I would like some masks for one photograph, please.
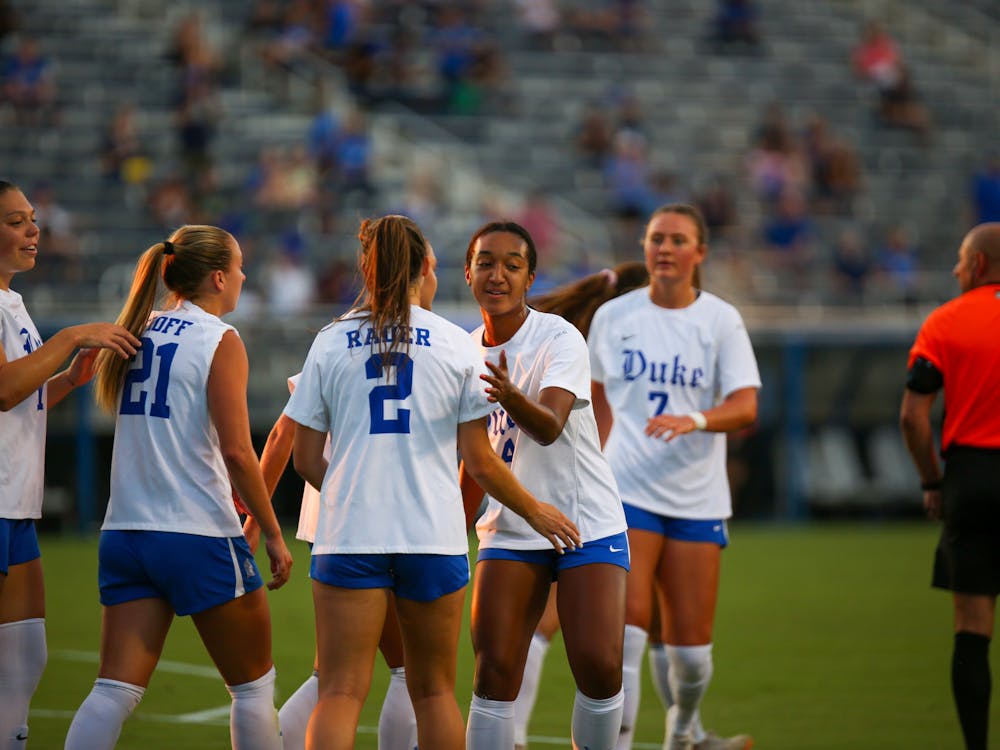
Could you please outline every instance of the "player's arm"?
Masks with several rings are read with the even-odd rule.
[[[295,422],[286,415],[282,413],[275,422],[268,436],[260,458],[260,465],[268,495],[272,496],[279,481],[287,465],[292,452],[295,429]]]
[[[591,401],[598,429],[599,438],[602,449],[605,445],[613,424],[613,412],[607,399],[604,384],[600,382],[591,380]]]
[[[485,492],[466,469],[464,460],[460,465],[459,470],[460,487],[462,492],[463,504],[466,522],[466,528],[470,529],[475,521],[476,513],[481,505]]]
[[[563,547],[577,547],[581,545],[579,532],[575,525],[552,505],[540,502],[524,488],[494,451],[489,441],[485,418],[462,423],[458,427],[458,445],[466,469],[479,486],[499,501],[526,520],[537,532],[550,541],[555,548],[561,552]]]
[[[67,328],[59,331],[37,349],[18,359],[8,360],[5,352],[0,345],[0,411],[7,411],[20,403],[47,382],[50,384],[49,397],[50,406],[56,404],[72,389],[88,381],[93,375],[93,356],[89,362],[79,360],[88,356],[82,352],[75,358],[71,367],[55,375],[58,369],[77,348],[107,348],[126,359],[132,357],[140,346],[139,340],[122,326],[109,323],[92,323]]]
[[[323,455],[327,436],[326,432],[319,431],[295,422],[293,449],[293,463],[296,470],[304,480],[317,489],[321,488],[328,466],[328,461]]]
[[[505,350],[500,352],[499,364],[485,363],[490,372],[479,377],[490,385],[486,391],[491,402],[500,403],[522,431],[543,446],[552,444],[561,434],[576,399],[571,392],[559,387],[542,388],[537,401],[529,398],[510,380]]]
[[[294,428],[295,424],[287,415],[281,414],[270,431],[260,457],[260,466],[268,496],[272,498],[276,487],[286,467],[291,454],[294,435]],[[251,549],[255,551],[259,540],[260,528],[252,515],[248,515],[243,526],[244,534],[250,544]]]
[[[756,421],[757,411],[757,390],[754,386],[735,390],[727,395],[721,403],[709,410],[702,412],[706,422],[704,430],[711,432],[729,432],[744,428]],[[660,414],[649,419],[645,431],[647,435],[658,438],[664,437],[667,442],[678,436],[689,433],[699,429],[693,417],[683,414]]]
[[[266,549],[270,559],[273,578],[268,587],[275,588],[287,581],[292,559],[282,538],[280,527],[270,501],[250,434],[246,395],[249,365],[244,344],[235,332],[227,331],[222,337],[214,355],[208,379],[207,392],[209,414],[218,434],[220,449],[232,483],[238,494],[258,523],[266,539]]]

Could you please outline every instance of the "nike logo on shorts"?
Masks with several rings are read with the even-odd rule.
[[[613,553],[624,551],[624,548],[617,548],[612,545],[609,546],[609,551]]]

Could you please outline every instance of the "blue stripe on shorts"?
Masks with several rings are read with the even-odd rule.
[[[99,547],[99,578],[100,600],[103,605],[112,606],[143,598],[165,599],[179,616],[195,614],[228,602],[262,587],[263,582],[245,537],[213,537],[173,532],[114,530],[101,531]]]
[[[10,566],[29,562],[40,557],[40,551],[34,519],[0,519],[0,574],[7,575]]]
[[[584,565],[599,563],[608,563],[624,568],[627,572],[630,568],[630,557],[627,534],[623,532],[618,534],[584,543],[582,547],[566,551],[561,555],[554,549],[517,550],[491,547],[479,549],[477,562],[485,560],[512,560],[545,566],[551,569],[553,580],[557,580],[559,571]]]
[[[653,532],[673,540],[714,543],[723,548],[728,546],[728,529],[725,519],[683,519],[660,515],[625,503],[624,508],[626,519],[629,529],[639,529]]]
[[[384,588],[391,589],[397,597],[417,601],[432,601],[463,588],[469,581],[468,555],[417,554],[413,553],[390,553],[386,554],[313,554],[310,569],[310,578],[328,585],[354,589]]]

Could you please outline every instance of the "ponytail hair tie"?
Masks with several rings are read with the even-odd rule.
[[[604,268],[599,273],[605,277],[607,286],[613,288],[617,285],[618,281],[618,275],[613,269],[609,268]]]
[[[165,256],[166,255],[173,256],[175,252],[174,245],[171,241],[168,240],[163,242],[164,248],[163,252]]]

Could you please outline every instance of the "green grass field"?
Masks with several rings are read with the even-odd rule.
[[[722,733],[751,732],[762,750],[840,749],[871,750],[956,748],[962,746],[950,694],[951,615],[949,597],[928,587],[936,528],[928,523],[753,525],[736,523],[731,528],[733,544],[725,553],[715,644],[715,676],[702,709],[706,726]],[[41,539],[47,579],[49,663],[33,702],[30,746],[36,750],[60,749],[73,712],[88,692],[95,674],[100,618],[96,582],[96,538],[46,536]],[[228,747],[227,710],[229,698],[187,618],[175,621],[161,664],[142,703],[125,727],[118,747],[156,750],[160,748],[217,749]],[[274,629],[274,656],[278,672],[278,703],[292,692],[311,669],[314,642],[306,546],[295,541],[296,569],[293,582],[270,596]],[[559,641],[549,651],[537,708],[530,729],[533,749],[566,748],[573,689]],[[662,738],[663,713],[646,677],[635,747],[658,748]],[[376,748],[374,729],[387,677],[386,668],[378,663],[372,693],[362,717],[357,748]],[[472,660],[468,636],[462,638],[457,689],[459,704],[465,710],[470,697]],[[995,747],[1000,747],[1000,700],[994,698],[991,719]],[[1000,649],[992,649],[993,673],[1000,676]]]

